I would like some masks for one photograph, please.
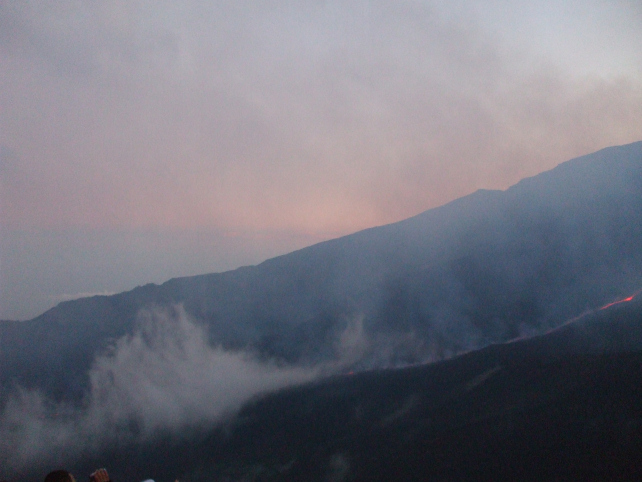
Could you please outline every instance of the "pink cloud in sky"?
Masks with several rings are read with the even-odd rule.
[[[15,31],[2,45],[2,141],[19,156],[18,172],[5,184],[3,224],[16,227],[62,226],[269,229],[346,232],[406,217],[480,188],[504,188],[523,177],[545,170],[568,158],[609,145],[638,140],[642,121],[642,83],[633,79],[579,78],[529,52],[510,48],[472,23],[445,21],[433,9],[409,3],[396,7],[383,3],[369,9],[320,8],[307,3],[298,8],[275,7],[237,8],[225,3],[210,11],[205,3],[190,2],[181,10],[163,3],[155,7],[140,3],[110,8],[102,6],[3,8]]]

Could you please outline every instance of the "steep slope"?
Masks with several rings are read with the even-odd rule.
[[[116,480],[138,480],[148,476],[160,480],[383,480],[639,480],[642,475],[642,299],[592,313],[543,336],[488,347],[443,362],[400,369],[375,371],[340,376],[266,396],[247,405],[234,419],[212,431],[186,433],[150,444],[121,447],[80,460],[73,468],[77,474],[86,473],[99,465],[107,465]]]
[[[365,350],[356,365],[363,368],[385,366],[440,358],[527,334],[537,334],[577,314],[642,287],[642,142],[610,148],[567,162],[550,171],[522,181],[506,191],[480,191],[404,221],[364,231],[269,260],[261,264],[224,273],[173,279],[159,286],[148,285],[113,296],[100,296],[63,303],[29,322],[0,322],[0,386],[40,387],[57,398],[79,399],[86,385],[86,372],[95,356],[119,338],[135,330],[137,313],[145,307],[182,303],[188,313],[208,326],[211,342],[232,348],[245,348],[292,363],[312,363],[334,357],[337,340],[352,320],[362,320]]]

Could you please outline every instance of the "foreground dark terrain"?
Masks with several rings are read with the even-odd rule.
[[[636,300],[590,314],[544,336],[489,347],[446,361],[427,365],[346,375],[275,393],[248,404],[238,415],[216,430],[186,434],[182,439],[167,437],[159,444],[124,447],[76,465],[76,473],[85,473],[100,465],[109,466],[115,480],[141,480],[148,476],[158,480],[382,480],[640,480],[642,476],[642,301]]]

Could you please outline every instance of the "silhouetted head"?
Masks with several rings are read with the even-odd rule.
[[[76,482],[74,477],[70,472],[63,470],[57,470],[51,472],[45,477],[44,482]]]

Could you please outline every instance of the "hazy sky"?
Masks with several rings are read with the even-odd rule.
[[[366,1],[111,1],[0,1],[0,318],[29,319],[62,300],[85,294],[115,292],[174,277],[230,269],[363,228],[403,219],[481,188],[505,188],[524,177],[546,170],[565,160],[608,146],[642,140],[642,4],[639,0],[531,1]]]

